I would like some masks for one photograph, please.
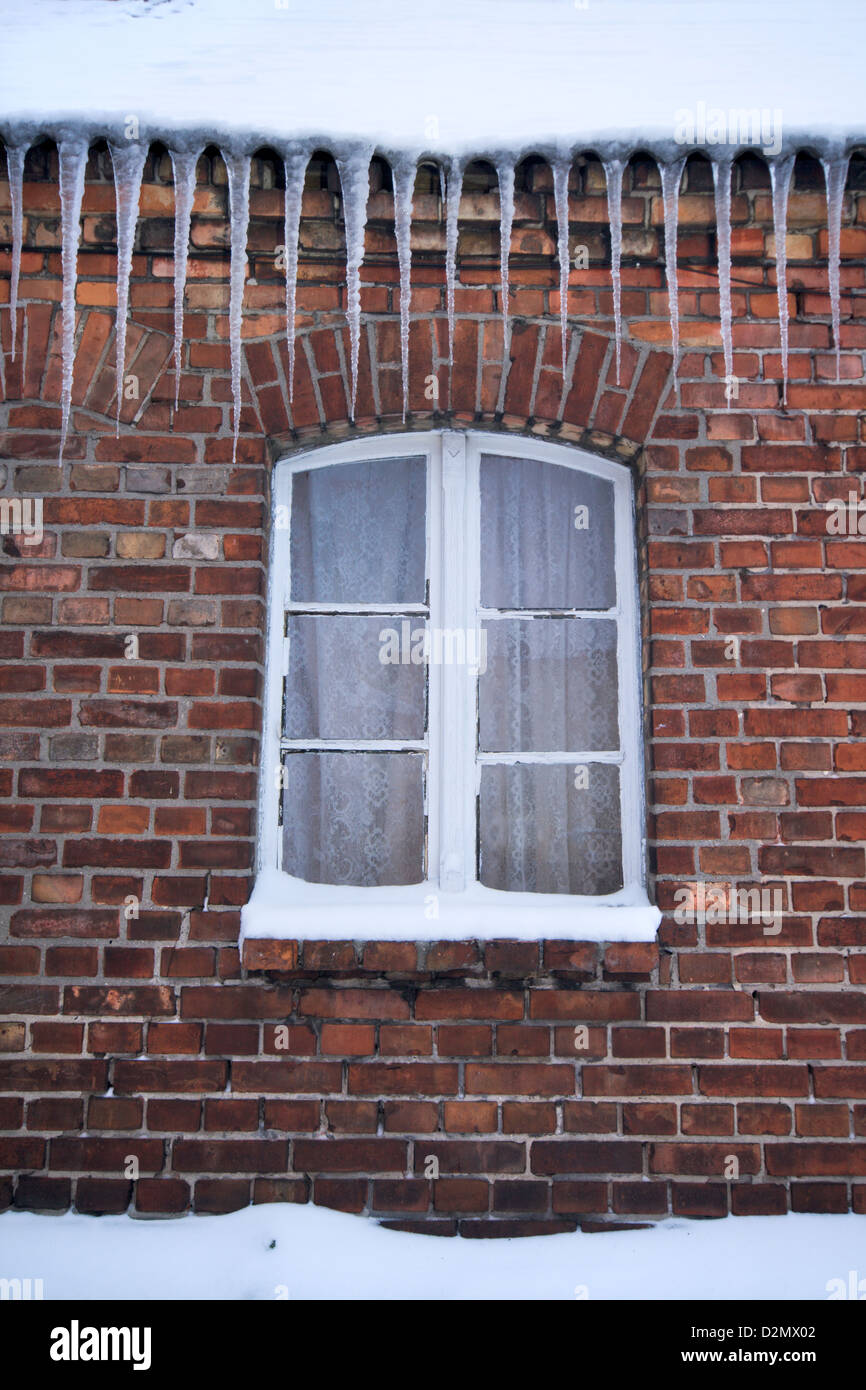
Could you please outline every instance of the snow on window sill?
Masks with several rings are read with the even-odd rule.
[[[662,916],[640,887],[628,888],[609,898],[572,898],[554,894],[506,893],[475,884],[462,893],[444,893],[433,883],[370,889],[312,884],[270,868],[259,872],[251,899],[241,914],[241,943],[258,939],[408,941],[465,940],[529,940],[554,939],[608,942],[653,942]]]

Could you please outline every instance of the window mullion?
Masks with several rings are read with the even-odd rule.
[[[467,885],[466,836],[467,785],[472,771],[466,752],[468,736],[467,682],[469,673],[465,662],[443,660],[438,668],[441,695],[440,706],[440,758],[439,763],[440,829],[439,886],[445,892],[461,892]],[[441,628],[448,632],[467,632],[467,480],[465,435],[447,430],[442,437],[441,477],[442,501],[440,616]]]

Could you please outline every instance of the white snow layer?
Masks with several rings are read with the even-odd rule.
[[[677,109],[756,107],[778,112],[785,133],[862,135],[866,130],[861,57],[866,39],[866,9],[861,0],[699,0],[363,0],[4,0],[0,0],[0,120],[28,118],[38,124],[71,118],[121,127],[130,115],[149,127],[260,135],[278,140],[304,136],[365,139],[386,148],[450,152],[529,148],[547,142],[567,145],[601,139],[672,139]]]
[[[662,915],[638,885],[627,886],[611,899],[577,898],[554,894],[500,891],[475,882],[461,892],[444,892],[433,881],[413,885],[358,888],[345,885],[312,884],[273,868],[259,868],[252,896],[241,912],[241,940],[266,938],[307,940],[353,940],[506,939],[536,940],[547,937],[586,941],[654,941]]]
[[[572,1300],[823,1300],[863,1296],[860,1271],[866,1270],[866,1218],[854,1215],[728,1218],[703,1222],[672,1219],[643,1230],[588,1234],[572,1233],[511,1239],[438,1238],[389,1230],[371,1220],[318,1207],[273,1204],[250,1207],[229,1215],[141,1221],[125,1216],[6,1214],[0,1218],[0,1278],[42,1278],[45,1299],[210,1299],[233,1300],[313,1299]]]

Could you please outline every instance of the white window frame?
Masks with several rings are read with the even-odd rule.
[[[661,915],[647,897],[640,649],[633,482],[627,467],[567,445],[478,431],[443,430],[373,436],[299,452],[275,464],[268,593],[268,622],[255,889],[242,914],[242,938],[435,940],[440,939],[516,939],[653,940]],[[290,600],[290,508],[292,478],[296,472],[371,459],[427,457],[427,562],[430,628],[469,632],[500,617],[528,617],[524,609],[510,613],[480,608],[480,458],[483,453],[540,460],[610,480],[614,489],[616,607],[606,610],[563,610],[563,616],[608,617],[617,621],[619,752],[484,754],[476,751],[477,672],[466,663],[428,663],[428,735],[423,745],[428,753],[426,880],[416,885],[366,888],[308,883],[280,871],[281,832],[275,771],[281,762],[283,687],[288,655],[284,616],[290,611],[355,611],[426,615],[427,605],[294,603]],[[483,763],[528,762],[561,764],[615,763],[619,765],[624,888],[604,897],[492,890],[476,881],[476,797]],[[338,746],[387,751],[389,744],[342,740]],[[335,741],[295,740],[298,747],[333,747]],[[277,516],[289,517],[289,527],[273,524]],[[402,740],[392,747],[413,748],[412,741]]]

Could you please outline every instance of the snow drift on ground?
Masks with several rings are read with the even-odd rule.
[[[43,1278],[45,1299],[276,1299],[719,1300],[826,1300],[834,1290],[866,1289],[866,1219],[856,1215],[730,1218],[705,1222],[670,1220],[650,1229],[599,1234],[567,1234],[501,1240],[432,1237],[391,1231],[369,1220],[313,1206],[264,1205],[228,1215],[161,1220],[134,1220],[127,1216],[5,1214],[0,1220],[0,1278]]]

